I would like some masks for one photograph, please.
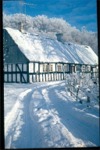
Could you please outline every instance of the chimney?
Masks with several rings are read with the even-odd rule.
[[[57,33],[56,36],[58,41],[63,42],[62,36],[64,35],[61,33]]]
[[[18,30],[21,32],[23,32],[23,25],[20,21],[18,24]]]

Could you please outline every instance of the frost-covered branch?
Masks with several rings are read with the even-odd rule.
[[[81,103],[82,103],[86,102],[88,107],[90,103],[94,101],[93,100],[97,103],[99,103],[99,84],[94,82],[94,80],[92,80],[90,74],[87,74],[83,73],[85,74],[79,73],[81,74],[77,73],[72,73],[74,74],[70,74],[66,75],[66,80],[64,81],[66,81],[65,85],[66,91],[67,93],[69,90],[70,96],[73,96],[73,98],[80,102]],[[96,81],[98,81],[97,78]]]
[[[61,18],[48,18],[47,16],[43,15],[39,15],[35,17],[27,16],[29,15],[22,14],[6,15],[7,14],[3,13],[3,27],[9,27],[18,28],[18,22],[22,22],[23,24],[24,30],[28,31],[32,33],[32,32],[36,32],[48,35],[52,38],[54,39],[56,33],[62,33],[63,35],[63,40],[85,45],[88,45],[93,48],[93,49],[98,55],[97,50],[97,33],[92,32],[88,32],[85,28],[85,30],[80,30],[75,27],[72,26],[67,22],[63,19]]]

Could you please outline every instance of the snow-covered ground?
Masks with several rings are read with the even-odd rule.
[[[95,103],[96,104],[89,108],[75,100],[65,89],[65,81],[57,81],[55,82],[34,83],[32,84],[4,84],[4,98],[5,126],[4,124],[5,130],[5,148],[32,148],[65,147],[83,147],[100,146],[99,139],[99,104]]]

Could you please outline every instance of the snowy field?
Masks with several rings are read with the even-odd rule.
[[[17,83],[9,84],[4,84],[4,98],[5,126],[4,124],[5,130],[5,148],[46,148],[53,147],[51,148],[60,147],[93,147],[100,146],[99,139],[99,104],[95,103],[88,108],[86,103],[82,104],[75,100],[75,98],[66,90],[65,85],[65,81],[57,81],[55,82],[34,83],[32,84],[15,84]]]

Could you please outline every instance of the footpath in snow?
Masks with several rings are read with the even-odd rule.
[[[65,81],[58,81],[54,82],[41,83],[27,84],[4,84],[4,94],[5,124],[5,148],[44,148],[53,147],[51,148],[60,147],[83,147],[100,146],[99,139],[99,105],[96,105],[90,108],[85,107],[81,104],[73,99],[65,89]]]

